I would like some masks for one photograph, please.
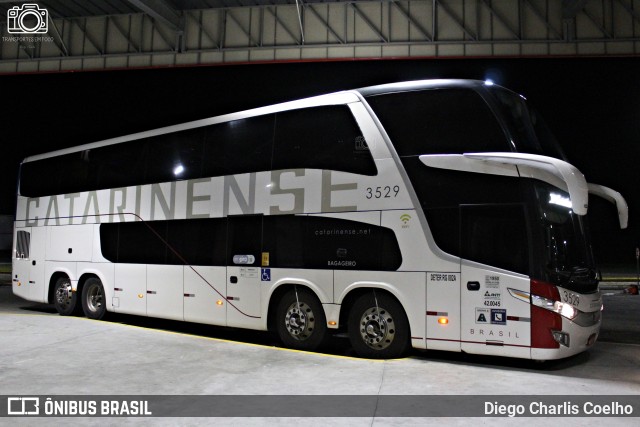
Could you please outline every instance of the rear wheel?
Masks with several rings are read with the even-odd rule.
[[[325,340],[327,333],[326,323],[324,311],[320,302],[312,292],[305,289],[293,289],[285,294],[278,304],[276,316],[277,331],[280,338],[287,347],[304,350],[312,351],[317,349]]]
[[[410,337],[408,320],[402,306],[393,298],[387,294],[379,292],[370,292],[358,298],[349,312],[348,328],[350,340],[355,351],[360,357],[375,358],[393,358],[402,357],[408,350]]]
[[[59,314],[65,316],[71,315],[75,313],[77,305],[77,296],[75,292],[73,292],[71,282],[68,277],[61,277],[55,282],[53,293],[53,302],[56,309]]]
[[[104,289],[100,280],[96,278],[89,278],[85,283],[82,290],[82,307],[85,315],[90,319],[99,320],[105,317],[106,311],[105,298]]]

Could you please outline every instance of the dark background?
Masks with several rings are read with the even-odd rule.
[[[0,90],[4,101],[0,121],[2,183],[0,187],[0,214],[14,214],[16,178],[20,161],[26,156],[164,126],[334,91],[390,82],[428,78],[455,78],[489,79],[522,94],[539,109],[558,138],[570,161],[584,173],[588,181],[610,187],[622,193],[629,205],[630,217],[628,230],[618,230],[614,206],[591,197],[589,217],[596,257],[600,263],[635,265],[635,248],[640,244],[640,198],[638,164],[640,157],[640,58],[433,59],[312,62],[213,66],[43,74],[0,75]]]

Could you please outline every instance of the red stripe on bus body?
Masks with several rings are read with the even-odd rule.
[[[511,316],[507,316],[507,320],[514,321],[530,322],[531,320],[531,319],[527,317]]]

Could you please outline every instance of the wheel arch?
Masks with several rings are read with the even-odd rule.
[[[409,314],[407,311],[405,304],[403,304],[401,296],[388,284],[372,282],[357,282],[346,288],[340,297],[337,302],[340,306],[339,324],[341,329],[346,329],[347,327],[349,314],[354,304],[361,296],[374,291],[378,294],[383,293],[396,300],[404,312],[404,315],[409,319]],[[409,320],[409,332],[411,335],[411,321]]]
[[[289,291],[295,287],[303,288],[311,292],[319,301],[325,313],[325,317],[328,315],[324,306],[322,295],[325,293],[321,292],[316,286],[307,281],[293,280],[282,280],[273,287],[269,297],[269,302],[267,306],[267,330],[271,332],[276,332],[276,317],[278,304],[284,295]]]
[[[86,282],[91,278],[95,278],[99,280],[102,284],[102,285],[104,289],[104,282],[102,278],[97,274],[92,272],[85,272],[79,277],[77,286],[76,290],[78,294],[78,295],[82,295],[82,290]]]
[[[71,277],[68,272],[62,271],[56,271],[50,276],[49,280],[47,294],[47,300],[49,304],[54,304],[54,290],[56,282],[61,278],[66,278],[72,281]]]

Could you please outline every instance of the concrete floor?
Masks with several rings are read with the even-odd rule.
[[[83,318],[58,316],[50,306],[23,301],[12,295],[10,286],[0,286],[0,395],[139,395],[150,394],[183,395],[395,395],[475,395],[482,394],[517,395],[640,395],[640,296],[623,295],[618,291],[610,291],[605,297],[605,309],[601,339],[590,351],[569,359],[541,364],[506,358],[491,358],[444,352],[414,352],[404,360],[374,361],[350,357],[351,351],[346,339],[335,338],[325,354],[292,351],[275,347],[277,343],[269,334],[246,331],[231,331],[221,328],[127,316],[114,316],[108,321],[93,321]],[[339,425],[360,426],[445,424],[455,425],[508,423],[512,420],[500,418],[470,420],[462,418],[425,419],[407,418],[368,418],[311,419],[279,418],[217,418],[216,425],[278,425],[305,421],[305,425]],[[194,418],[103,419],[76,418],[65,420],[65,424],[84,425],[142,424],[147,425],[209,425],[213,420]],[[25,425],[59,424],[60,419],[14,419],[0,419],[0,424]],[[604,421],[596,419],[562,418],[563,425],[586,425]],[[607,425],[637,425],[637,419],[614,418],[606,421]],[[527,419],[538,425],[548,425],[548,418]]]

